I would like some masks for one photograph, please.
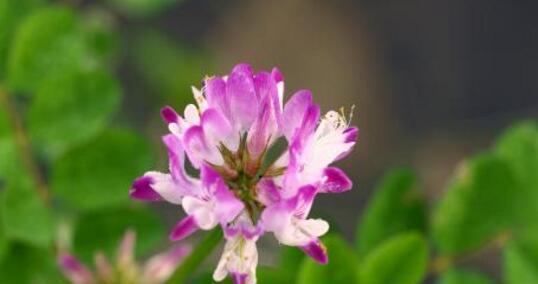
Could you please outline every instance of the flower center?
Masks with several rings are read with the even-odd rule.
[[[257,198],[257,184],[262,178],[269,177],[275,177],[283,174],[286,167],[279,167],[275,166],[275,161],[287,150],[287,141],[283,138],[277,139],[273,144],[267,145],[263,151],[257,157],[253,157],[250,153],[247,146],[247,134],[243,134],[237,151],[233,152],[221,143],[219,149],[225,163],[221,166],[212,165],[213,167],[222,177],[225,182],[238,199],[242,201],[252,220],[255,223],[264,207],[264,206]]]

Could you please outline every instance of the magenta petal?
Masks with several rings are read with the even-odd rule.
[[[162,199],[160,195],[151,187],[153,180],[150,176],[143,176],[138,178],[134,181],[129,193],[131,198],[144,201],[161,201]]]
[[[258,99],[256,95],[252,74],[249,68],[242,65],[237,65],[230,75],[226,83],[226,93],[229,101],[230,113],[233,114],[235,126],[239,127],[240,131],[248,130],[255,119],[258,112]]]
[[[346,143],[353,142],[357,141],[359,134],[359,129],[356,127],[349,127],[342,133],[345,135],[345,139],[344,142]]]
[[[161,115],[164,121],[168,123],[177,123],[179,120],[179,116],[175,110],[171,107],[169,106],[165,106],[165,107],[161,109]]]
[[[325,179],[326,179],[321,188],[321,192],[332,193],[339,193],[347,191],[352,188],[352,182],[347,175],[343,171],[338,168],[334,167],[329,167],[324,170],[324,175]]]
[[[282,128],[283,133],[289,141],[290,141],[295,132],[297,128],[301,126],[305,113],[308,108],[312,103],[312,96],[310,91],[306,90],[302,90],[295,93],[288,101],[285,105],[282,116],[283,123]]]
[[[192,163],[195,168],[200,168],[202,161],[205,157],[209,151],[204,136],[203,130],[201,126],[193,126],[186,131],[183,139],[186,152],[189,157],[189,159]]]
[[[169,236],[169,239],[173,241],[178,241],[183,239],[189,236],[198,230],[199,228],[193,216],[187,216],[176,224]]]
[[[71,255],[66,253],[61,253],[58,258],[58,263],[62,270],[65,276],[72,282],[76,284],[84,284],[93,283],[94,279],[92,274],[85,265],[79,262],[76,258]]]
[[[328,262],[327,248],[324,246],[322,242],[316,239],[317,240],[312,240],[311,242],[304,246],[299,247],[307,254],[307,255],[317,262],[321,264],[327,264]]]
[[[220,77],[212,77],[205,80],[205,92],[207,101],[210,108],[214,108],[220,111],[224,115],[228,118],[230,118],[229,104],[226,92],[226,82]]]
[[[272,69],[271,74],[272,77],[276,83],[279,83],[284,81],[284,79],[283,75],[278,68],[276,68],[276,67]]]
[[[224,225],[230,222],[235,219],[244,208],[244,204],[234,195],[222,181],[219,181],[216,186],[216,190],[214,196],[216,201],[216,205],[215,212],[218,217],[220,223]]]
[[[239,273],[232,272],[231,274],[231,278],[232,278],[234,284],[245,284],[248,276],[247,274]]]

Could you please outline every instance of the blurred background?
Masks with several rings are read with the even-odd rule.
[[[430,203],[435,202],[444,190],[447,181],[463,158],[486,149],[507,126],[522,119],[538,117],[538,2],[523,0],[410,0],[406,1],[384,0],[275,0],[269,1],[223,0],[113,0],[103,1],[65,0],[57,2],[75,8],[93,32],[93,43],[96,49],[106,51],[102,56],[120,80],[119,86],[123,92],[119,114],[113,116],[113,125],[127,125],[143,133],[146,140],[150,140],[160,169],[166,169],[167,158],[160,140],[166,129],[159,116],[159,108],[168,104],[179,110],[192,101],[191,85],[200,88],[205,75],[226,74],[237,62],[251,63],[256,70],[278,67],[284,74],[286,99],[299,89],[311,89],[323,112],[356,105],[352,123],[360,127],[360,139],[352,155],[340,164],[354,181],[355,188],[344,195],[323,195],[315,207],[318,215],[326,216],[348,241],[354,240],[355,229],[365,205],[382,176],[391,169],[402,166],[415,168]],[[165,228],[171,227],[183,213],[176,207],[164,204],[152,206],[169,221]],[[275,256],[269,251],[261,253],[262,263],[272,263]],[[277,242],[268,240],[262,245],[273,249]]]

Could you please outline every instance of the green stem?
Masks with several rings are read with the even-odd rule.
[[[216,247],[220,242],[223,236],[221,228],[217,228],[207,234],[204,239],[198,243],[192,252],[176,270],[166,283],[169,284],[180,284],[185,283],[187,279],[191,276],[202,263],[211,253]]]

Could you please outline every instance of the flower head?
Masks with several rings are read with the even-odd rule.
[[[189,104],[181,116],[170,107],[162,108],[162,116],[171,132],[162,138],[169,152],[169,173],[148,172],[134,182],[130,192],[132,198],[149,201],[165,200],[182,206],[187,216],[176,225],[169,237],[173,240],[181,240],[199,229],[208,230],[220,225],[224,231],[227,242],[222,257],[214,274],[214,279],[219,281],[229,274],[236,283],[256,283],[255,270],[258,257],[255,242],[264,232],[272,232],[280,243],[297,247],[322,264],[328,261],[326,250],[319,238],[329,230],[329,224],[323,220],[308,218],[315,196],[320,193],[339,193],[351,189],[352,183],[343,171],[330,165],[346,156],[352,149],[358,137],[358,129],[350,125],[343,112],[330,111],[321,116],[319,106],[313,102],[311,92],[304,90],[298,91],[284,104],[284,83],[282,74],[276,69],[254,73],[249,65],[239,64],[226,76],[214,76],[205,79],[201,90],[192,87],[196,104]],[[199,179],[186,174],[185,166],[187,159],[200,173]]]
[[[190,251],[190,247],[184,246],[176,247],[168,251],[156,255],[150,258],[142,267],[135,261],[134,257],[135,233],[129,230],[124,236],[118,248],[115,261],[112,265],[102,252],[98,252],[95,256],[95,263],[96,271],[93,272],[69,253],[64,252],[59,255],[58,262],[65,276],[71,283],[78,284],[92,284],[121,283],[130,284],[134,283],[153,284],[164,283],[171,275],[176,268]]]

